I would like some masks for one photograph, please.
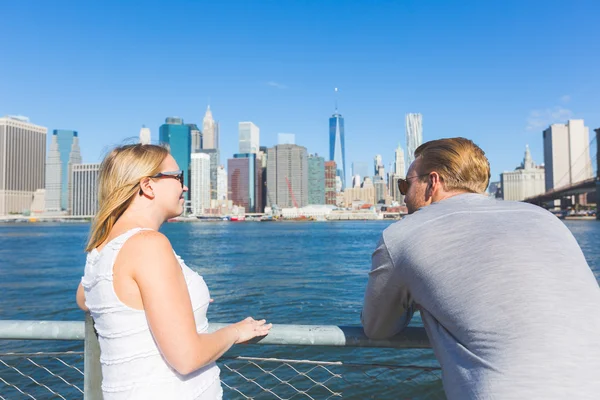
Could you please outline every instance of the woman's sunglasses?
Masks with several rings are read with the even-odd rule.
[[[158,178],[174,178],[180,181],[182,187],[183,189],[184,183],[184,172],[181,170],[177,170],[179,171],[165,172],[158,173],[152,176],[149,177],[154,179]]]

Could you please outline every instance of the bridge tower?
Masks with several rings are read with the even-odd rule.
[[[600,133],[600,128],[595,129],[596,135],[596,144],[597,148],[596,159],[596,208],[597,206],[596,213],[596,218],[600,220],[600,139],[599,141]]]

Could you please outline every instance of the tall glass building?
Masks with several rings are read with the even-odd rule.
[[[261,206],[262,202],[262,170],[255,153],[246,153],[244,154],[234,154],[234,159],[228,159],[228,185],[231,195],[230,199],[234,205],[245,207],[245,212],[262,212]]]
[[[406,132],[407,154],[406,160],[407,168],[411,165],[414,160],[414,152],[423,142],[422,115],[417,113],[410,113],[406,115]]]
[[[190,182],[191,145],[191,132],[190,127],[184,124],[182,118],[174,117],[166,118],[165,124],[161,125],[159,131],[159,141],[164,144],[168,144],[170,148],[170,152],[178,164],[180,169],[184,171],[185,179],[185,183],[189,188]],[[188,191],[184,195],[186,201],[190,199],[193,194]]]
[[[321,205],[325,205],[325,162],[324,158],[317,155],[308,155],[308,204]]]
[[[72,187],[71,177],[72,165],[81,164],[82,160],[78,140],[78,132],[70,130],[54,130],[46,163],[46,210],[51,211],[71,210],[70,199],[70,191]]]
[[[329,129],[330,161],[335,161],[337,168],[337,176],[339,176],[342,184],[342,191],[346,186],[345,151],[344,117],[336,111],[329,120]]]
[[[220,149],[210,148],[212,149],[201,149],[196,152],[199,153],[208,154],[210,157],[210,187],[211,185],[210,194],[210,199],[214,200],[218,199],[218,171],[220,155]]]

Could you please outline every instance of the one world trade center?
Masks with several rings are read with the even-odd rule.
[[[330,160],[335,161],[337,170],[337,176],[340,176],[342,191],[346,186],[345,152],[344,120],[341,114],[337,113],[337,106],[336,111],[329,120],[329,133],[330,155]]]

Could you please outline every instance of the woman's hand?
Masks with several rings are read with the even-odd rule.
[[[235,344],[246,342],[256,337],[261,336],[266,336],[269,332],[272,327],[271,323],[267,324],[265,319],[260,320],[256,320],[251,317],[247,317],[247,318],[233,325],[236,330],[238,334],[238,338],[235,342]]]

